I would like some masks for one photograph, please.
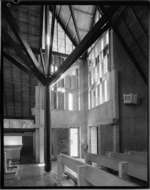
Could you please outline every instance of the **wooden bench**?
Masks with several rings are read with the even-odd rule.
[[[146,163],[148,163],[144,160],[146,159],[141,159],[141,157],[143,158],[142,156],[128,155],[127,155],[123,153],[119,153],[109,152],[108,154],[109,158],[112,158],[117,160],[118,161],[126,161],[128,162],[127,173],[128,175],[136,178],[142,180],[147,181],[148,175],[147,167],[148,167]],[[136,159],[137,157],[137,161]]]
[[[145,157],[147,157],[147,155],[148,155],[146,151],[127,151],[129,152],[125,152],[129,155],[137,155]]]
[[[85,163],[81,161],[75,159],[69,156],[62,154],[61,154],[57,156],[57,176],[58,180],[62,185],[64,180],[63,176],[63,172],[64,173],[76,183],[77,182],[77,178],[78,166],[83,165],[85,165]],[[65,171],[65,166],[66,166],[72,171],[76,173],[76,176],[72,175],[71,172]],[[62,184],[61,182],[62,180]]]
[[[135,162],[143,164],[147,164],[147,158],[140,155],[131,155],[124,153],[113,152],[109,152],[107,153],[108,157],[116,158],[117,159],[121,159],[127,161]]]
[[[61,154],[57,156],[57,178],[60,184],[62,185],[64,180],[63,175],[64,173],[76,183],[80,186],[84,185],[84,182],[82,185],[82,180],[79,180],[82,174],[82,171],[81,174],[80,173],[79,168],[83,166],[89,166],[89,165],[81,161],[75,159],[66,155],[62,154]],[[115,179],[116,181],[116,186],[120,186],[121,182],[123,182],[122,185],[123,186],[128,186],[133,185],[133,184],[120,178],[108,173],[104,171],[104,174],[102,173],[96,173],[96,175],[102,174],[100,175],[105,175],[108,174],[107,178]],[[76,177],[69,172],[67,171],[66,173],[65,169],[65,165],[66,166],[77,174],[77,177]],[[92,185],[96,185],[95,183],[92,183],[89,181],[90,184],[89,185],[87,181],[86,184],[87,186],[87,183],[90,187]],[[100,179],[103,176],[96,176],[96,178]],[[122,171],[122,175],[123,177],[124,170],[123,168]],[[98,185],[103,186],[103,183],[101,184],[102,183],[98,184]],[[99,169],[92,167],[94,169],[99,170],[101,169]],[[106,187],[107,185],[107,181],[105,183]],[[119,181],[118,184],[117,184],[117,180]],[[114,183],[111,184],[107,186],[110,186]],[[122,167],[122,163],[120,166]],[[79,177],[79,173],[80,175],[80,177]],[[115,177],[117,178],[112,178]],[[95,175],[95,172],[94,173]]]
[[[86,157],[86,163],[91,165],[92,163],[93,162],[101,166],[103,166],[107,168],[109,168],[113,170],[118,171],[119,177],[121,178],[128,179],[127,174],[128,162],[123,161],[114,159],[112,158],[110,158],[106,156],[91,154],[87,154]]]
[[[105,171],[98,169],[88,165],[84,165],[86,166],[78,166],[78,186],[90,186],[88,185],[95,186],[108,186],[115,187],[117,186],[122,187],[126,186],[130,187],[137,186],[136,184],[126,181]]]

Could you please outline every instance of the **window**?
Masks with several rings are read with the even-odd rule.
[[[92,50],[91,49],[89,54],[88,71],[88,100],[88,108],[90,109],[103,103],[108,101],[109,99],[109,45],[108,47],[109,39],[109,32],[107,31],[99,40],[95,45]]]
[[[74,110],[75,111],[80,110],[80,86],[79,67],[77,67],[69,72],[71,73],[67,75],[56,83],[51,89],[51,105],[52,109],[64,110],[68,110],[70,111]],[[61,60],[59,57],[58,61]]]
[[[73,110],[73,94],[69,93],[68,96],[68,108],[69,110]]]

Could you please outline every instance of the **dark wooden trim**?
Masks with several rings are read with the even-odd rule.
[[[74,25],[77,37],[78,37],[78,41],[80,44],[81,38],[80,40],[79,32],[77,26],[77,24],[75,20],[75,16],[72,10],[72,8],[70,4],[69,7],[71,14]]]
[[[42,49],[40,47],[40,55],[42,68],[44,75],[46,75],[45,72],[45,67],[44,64],[45,66],[44,59],[42,52]]]
[[[60,16],[59,18],[56,14],[56,19],[57,21],[63,29],[71,41],[76,48],[77,44],[77,43],[73,38],[69,31],[67,30],[66,29],[64,24],[60,18]],[[51,13],[53,9],[51,5],[50,7]]]
[[[12,55],[8,55],[7,53],[3,51],[3,56],[12,63],[16,65],[17,67],[23,71],[28,74],[32,74],[31,70],[29,68],[19,61],[14,57]]]
[[[130,10],[131,12],[134,17],[134,18],[136,21],[139,27],[147,39],[149,39],[149,37],[145,29],[140,20],[136,14],[133,7],[131,6],[130,5]]]
[[[20,133],[31,132],[35,132],[35,128],[29,128],[31,129],[27,128],[4,128],[4,133]]]
[[[126,22],[124,17],[122,15],[122,21],[129,32],[133,39],[136,45],[139,49],[144,58],[147,63],[148,63],[148,59],[145,54],[138,41],[133,33]]]
[[[39,65],[34,54],[26,40],[22,37],[21,32],[15,20],[15,19],[12,14],[8,7],[3,4],[2,7],[2,12],[4,15],[6,19],[11,27],[11,28],[19,41],[25,52],[30,61],[31,67],[33,68],[32,72],[34,69],[34,73],[38,79],[42,82],[43,85],[45,85],[45,78],[41,71],[38,68]]]
[[[50,77],[50,73],[51,75],[50,71],[50,67],[52,60],[52,54],[53,44],[54,32],[55,20],[56,10],[56,6],[54,5],[52,13],[52,20],[51,29],[50,38],[50,42],[49,53],[47,54],[49,54],[48,58],[49,56],[48,63],[48,68],[46,69],[48,69],[47,73],[47,77]]]
[[[114,6],[109,9],[108,10],[94,26],[87,34],[78,45],[70,55],[63,63],[58,70],[52,77],[49,83],[52,84],[70,67],[89,47],[107,30],[110,26],[108,22],[109,18],[110,20],[111,18],[117,10],[118,8],[118,6]]]
[[[44,95],[45,93],[44,102],[45,100],[44,107],[45,112],[44,117],[45,117],[44,119],[45,123],[44,132],[44,155],[45,167],[45,171],[47,172],[51,171],[51,120],[50,103],[50,94],[49,85],[46,85],[44,88]]]
[[[34,116],[33,116],[29,118],[28,116],[22,116],[24,117],[20,116],[15,116],[15,117],[11,115],[9,116],[10,115],[6,116],[4,114],[3,119],[19,119],[30,120],[34,120]]]

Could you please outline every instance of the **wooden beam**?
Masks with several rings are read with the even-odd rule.
[[[44,96],[45,94],[44,101],[45,101],[44,104],[44,108],[45,112],[44,117],[44,123],[45,121],[44,126],[45,124],[44,131],[44,157],[45,167],[45,171],[47,172],[51,171],[51,136],[50,138],[51,134],[51,121],[50,104],[50,90],[49,85],[46,85],[44,88]]]
[[[23,70],[25,73],[30,74],[32,73],[30,69],[21,62],[14,57],[10,55],[9,55],[5,52],[3,50],[3,56],[12,63],[16,65],[19,69]]]
[[[34,120],[34,116],[30,117],[30,118],[27,116],[22,116],[24,117],[20,116],[15,116],[15,117],[11,115],[7,115],[9,116],[4,116],[3,119],[21,119],[30,120]]]
[[[59,18],[56,14],[56,18],[58,22],[65,32],[75,47],[77,46],[77,43],[73,38],[70,32],[67,30],[66,29],[64,24],[60,18],[60,16]],[[50,8],[51,12],[53,9],[51,5]]]
[[[44,7],[45,6],[41,5],[40,18],[40,36],[39,40],[40,48],[42,48],[42,44],[43,30],[43,19]]]
[[[149,39],[148,33],[146,31],[140,20],[136,14],[133,7],[131,6],[130,5],[130,10],[139,27],[147,39]]]
[[[133,39],[135,43],[139,49],[144,58],[148,65],[148,59],[145,54],[138,41],[133,33],[126,22],[125,18],[122,16],[122,21],[129,32]]]
[[[44,75],[46,75],[45,72],[46,74],[45,70],[44,61],[42,50],[40,47],[40,55],[42,68]]]
[[[45,71],[46,77],[48,74],[48,69],[49,55],[49,50],[50,36],[49,37],[50,31],[50,27],[49,12],[49,6],[47,5],[45,5],[45,60],[44,58]]]
[[[69,7],[71,14],[74,25],[77,37],[78,37],[78,40],[79,44],[81,40],[80,37],[79,32],[77,28],[77,24],[75,20],[75,16],[72,10],[72,8],[70,4]]]
[[[50,67],[52,59],[52,55],[53,43],[54,34],[55,20],[56,10],[56,6],[54,6],[52,13],[52,22],[51,27],[50,40],[49,55],[48,66],[48,70],[47,77],[50,77],[50,73],[51,75],[50,71]]]
[[[80,43],[74,50],[70,55],[63,63],[58,70],[52,77],[50,81],[50,84],[54,83],[73,63],[91,46],[109,27],[108,21],[114,14],[118,8],[118,6],[113,6],[108,10],[106,14],[104,14],[101,18],[94,26],[89,32],[82,40]]]
[[[12,39],[8,33],[4,28],[2,25],[2,33],[3,33],[2,37],[6,42],[8,44],[13,48],[14,48],[17,53],[20,57],[30,69],[37,79],[44,85],[45,85],[46,81],[45,83],[45,78],[42,77],[41,79],[41,74],[40,76],[38,72],[36,72],[36,71],[32,65],[31,66],[31,61],[29,59],[24,53],[18,44]]]
[[[31,132],[35,132],[35,129],[33,128],[29,129],[31,128],[25,128],[27,129],[23,128],[4,128],[4,133],[20,133]],[[16,119],[15,117],[14,119]]]
[[[36,73],[36,75],[40,80],[44,85],[45,83],[45,78],[41,71],[38,68],[39,64],[36,59],[29,45],[26,40],[22,37],[21,32],[10,10],[7,6],[3,5],[2,7],[2,11],[10,26],[23,48],[23,49],[28,57],[30,61],[31,66],[33,67],[34,73]]]

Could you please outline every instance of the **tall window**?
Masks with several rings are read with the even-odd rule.
[[[53,51],[66,54],[70,54],[73,51],[74,47],[74,46],[64,31],[60,25],[57,21],[56,19],[55,21],[54,32],[53,47]],[[43,24],[43,30],[42,45],[42,49],[45,49],[45,24]],[[51,30],[52,18],[52,14],[53,13],[49,12],[49,16],[50,22],[49,21],[50,32]],[[43,23],[45,23],[45,15],[43,18]],[[50,36],[49,37],[48,35],[47,40],[50,41]]]
[[[73,70],[67,75],[54,85],[51,90],[51,99],[52,109],[65,110],[73,111],[80,110],[80,84],[79,67],[78,67]]]
[[[107,31],[97,42],[90,52],[89,54],[88,73],[88,105],[89,109],[93,108],[108,101],[109,99],[109,32]]]

